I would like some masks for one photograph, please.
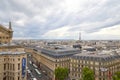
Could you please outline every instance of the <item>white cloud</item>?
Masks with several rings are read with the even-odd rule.
[[[43,39],[44,38],[54,39],[52,38],[60,39],[65,39],[63,38],[70,39],[74,39],[78,38],[78,36],[79,32],[77,31],[69,31],[69,26],[65,26],[65,27],[60,28],[53,30],[52,30],[48,32],[43,35]]]
[[[99,35],[116,35],[120,36],[120,25],[115,25],[117,26],[113,26],[109,28],[110,27],[102,29],[100,31],[92,33],[92,34]]]
[[[110,27],[102,29],[97,32],[89,33],[89,35],[86,33],[83,34],[83,39],[91,39],[94,40],[94,39],[99,40],[100,39],[105,40],[112,39],[113,40],[118,39],[116,40],[120,39],[120,25],[117,25],[112,27],[108,28]],[[86,38],[84,38],[84,37],[85,37]]]
[[[25,26],[25,20],[20,20],[16,21],[16,24],[20,26],[24,26],[23,27]]]

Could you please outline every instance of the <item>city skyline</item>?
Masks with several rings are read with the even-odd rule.
[[[79,32],[81,32],[81,38],[84,40],[110,40],[119,40],[120,38],[120,13],[119,8],[120,10],[120,1],[118,0],[92,0],[73,0],[75,1],[69,0],[59,0],[61,1],[55,0],[34,0],[36,1],[28,0],[24,1],[24,0],[17,1],[13,0],[2,0],[0,6],[1,11],[0,12],[1,17],[0,15],[1,21],[0,19],[0,24],[7,26],[8,26],[8,22],[11,21],[12,23],[12,28],[14,31],[14,39],[79,39]]]

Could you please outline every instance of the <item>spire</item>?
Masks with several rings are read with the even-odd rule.
[[[79,32],[79,41],[81,41],[81,32]]]
[[[9,23],[9,29],[11,29],[12,31],[11,20]]]

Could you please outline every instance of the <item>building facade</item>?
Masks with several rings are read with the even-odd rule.
[[[120,71],[120,56],[118,52],[114,51],[106,50],[107,51],[101,50],[96,50],[96,49],[91,47],[87,47],[83,48],[82,53],[80,49],[72,49],[74,50],[69,49],[61,48],[63,49],[55,48],[38,48],[34,46],[35,47],[27,47],[27,51],[32,54],[33,61],[38,65],[41,70],[46,72],[47,76],[51,77],[50,78],[50,80],[55,80],[54,72],[57,67],[67,67],[70,71],[69,76],[70,80],[81,80],[82,78],[82,71],[84,67],[87,67],[93,70],[94,72],[95,80],[113,80],[112,77],[113,76],[115,72]],[[51,45],[50,47],[52,47]]]
[[[14,46],[16,45],[12,46],[8,45],[10,46],[0,46],[0,66],[1,64],[0,69],[0,80],[26,80],[26,74],[27,73],[23,74],[23,68],[22,64],[24,63],[23,60],[24,58],[25,60],[25,64],[28,65],[26,64],[27,60],[27,56],[24,51],[24,48],[23,48],[19,46]]]
[[[51,48],[53,49],[49,48],[45,48],[41,49],[37,48],[34,48],[32,52],[30,52],[31,51],[28,47],[28,52],[29,52],[32,54],[33,61],[37,64],[42,71],[45,71],[45,75],[46,73],[48,77],[49,75],[50,80],[55,80],[55,76],[54,72],[57,67],[64,67],[70,69],[70,64],[69,66],[70,62],[70,58],[72,55],[80,52],[80,49],[69,49],[63,48],[65,49],[58,49],[60,48],[57,49],[53,48],[55,49]]]
[[[9,22],[9,28],[7,28],[2,25],[0,25],[0,44],[4,44],[9,43],[12,41],[13,32],[11,26],[11,22]]]
[[[113,80],[112,77],[112,76],[115,72],[120,71],[120,55],[116,55],[104,54],[100,54],[88,53],[84,52],[84,53],[77,54],[72,57],[71,56],[70,65],[70,79],[73,80],[80,80],[82,77],[82,69],[85,67],[87,67],[93,70],[94,71],[95,79],[96,80]]]
[[[26,74],[27,60],[27,54],[25,52],[23,47],[16,45],[12,43],[11,42],[12,38],[12,34],[13,32],[11,28],[11,21],[9,24],[9,29],[5,28],[4,26],[0,25],[0,80],[27,80]]]

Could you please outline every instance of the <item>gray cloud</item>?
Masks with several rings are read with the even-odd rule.
[[[1,0],[0,5],[0,20],[1,24],[6,25],[9,20],[12,20],[13,24],[14,34],[14,38],[19,37],[25,37],[38,38],[42,38],[42,35],[49,31],[63,27],[68,26],[70,27],[69,31],[79,31],[81,30],[87,33],[90,33],[98,31],[104,28],[112,27],[112,26],[120,24],[120,4],[120,0],[97,0],[93,1],[84,0],[86,1],[79,0],[75,0],[75,1],[71,4],[68,3],[67,0],[25,0],[5,0]],[[74,2],[77,1],[78,1],[77,4],[78,4],[77,6]]]

